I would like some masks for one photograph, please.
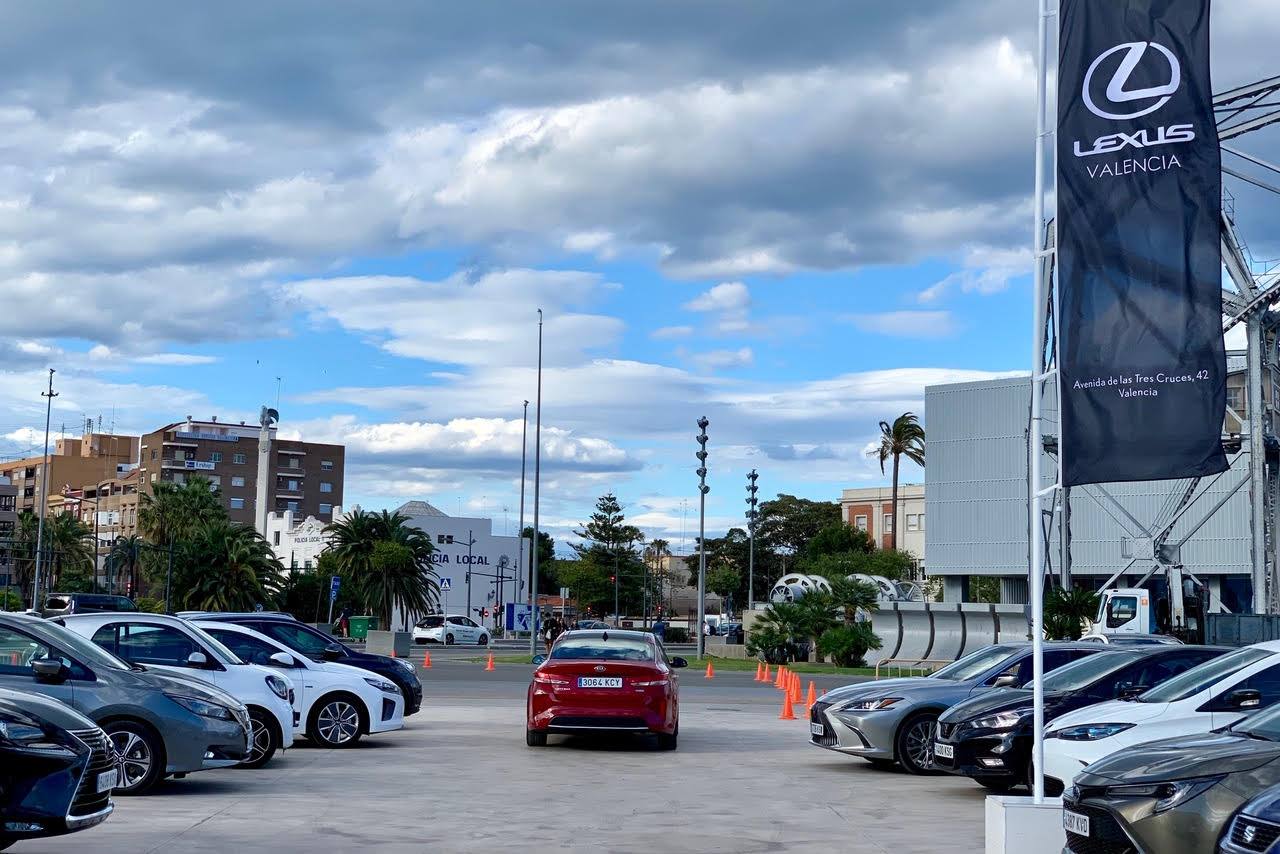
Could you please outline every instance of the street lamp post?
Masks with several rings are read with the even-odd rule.
[[[704,416],[698,419],[697,424],[701,432],[696,438],[700,448],[695,455],[699,461],[699,467],[696,471],[699,477],[700,503],[699,532],[699,575],[698,584],[697,657],[701,660],[705,655],[705,636],[704,632],[705,612],[706,557],[705,552],[705,514],[706,496],[710,489],[706,482],[706,462],[708,455],[706,448],[708,440],[706,429],[709,425],[709,420]]]
[[[530,590],[531,616],[531,626],[530,649],[531,655],[537,655],[537,592],[539,565],[539,500],[540,478],[540,446],[542,367],[542,340],[543,312],[539,307],[537,373],[537,386],[535,416],[535,461],[533,511],[534,512],[531,583]]]
[[[749,540],[749,573],[748,610],[754,610],[754,588],[753,584],[754,570],[754,537],[756,528],[757,512],[757,493],[758,489],[756,482],[759,476],[754,468],[747,476],[748,483],[747,488],[747,499],[748,509],[747,513]]]
[[[466,544],[468,548],[468,557],[466,574],[465,578],[466,586],[466,615],[469,620],[471,617],[471,580],[473,547],[476,542],[473,536],[473,531],[469,529],[468,534],[468,540]]]
[[[521,543],[517,553],[517,560],[515,575],[522,587],[525,582],[523,558],[524,558],[524,535],[525,486],[527,445],[527,415],[529,400],[523,401],[522,434],[521,477],[518,538]],[[517,603],[520,598],[518,594],[512,597]]]
[[[38,526],[33,586],[32,609],[37,610],[41,608],[40,594],[43,547],[43,529],[47,511],[48,493],[48,485],[50,477],[49,450],[48,451],[52,399],[58,395],[53,389],[53,377],[56,370],[49,368],[48,391],[40,394],[47,398],[46,422],[43,457],[41,471],[41,489],[38,498]]]

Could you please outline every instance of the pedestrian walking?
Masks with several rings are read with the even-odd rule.
[[[652,624],[652,632],[657,640],[661,643],[665,643],[665,636],[666,622],[660,617]]]

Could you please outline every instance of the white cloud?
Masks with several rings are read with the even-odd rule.
[[[725,349],[692,354],[690,358],[694,363],[704,370],[713,370],[739,368],[750,366],[754,361],[754,355],[751,347],[743,347],[735,350]]]
[[[949,275],[918,294],[918,300],[922,303],[934,302],[950,291],[958,287],[962,292],[989,295],[1005,290],[1013,278],[1032,274],[1032,251],[1028,248],[969,247],[964,256],[961,269]]]
[[[740,282],[727,282],[718,284],[685,305],[688,310],[702,312],[723,312],[746,311],[751,303],[750,294],[746,285]]]
[[[693,326],[683,325],[676,326],[668,326],[659,328],[650,333],[650,337],[659,340],[666,340],[690,337],[694,331]]]
[[[950,311],[893,311],[880,313],[851,315],[847,318],[861,331],[895,337],[918,338],[931,338],[946,337],[956,334],[957,328]]]

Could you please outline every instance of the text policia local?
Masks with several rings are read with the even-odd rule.
[[[1132,375],[1115,375],[1108,377],[1100,377],[1086,381],[1076,380],[1072,386],[1074,390],[1085,390],[1112,387],[1116,388],[1121,397],[1146,396],[1159,396],[1159,388],[1150,386],[1190,383],[1208,380],[1211,373],[1205,369],[1194,373],[1172,374],[1161,372],[1150,375],[1136,373]],[[1131,386],[1145,386],[1137,389]]]

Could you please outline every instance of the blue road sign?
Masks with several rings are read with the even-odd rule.
[[[530,606],[526,604],[506,602],[505,626],[508,631],[530,631]]]
[[[329,601],[332,602],[338,598],[338,586],[342,583],[342,579],[335,575],[329,578]]]
[[[439,589],[442,591],[450,591],[452,586],[450,577],[442,577],[439,581]]]

